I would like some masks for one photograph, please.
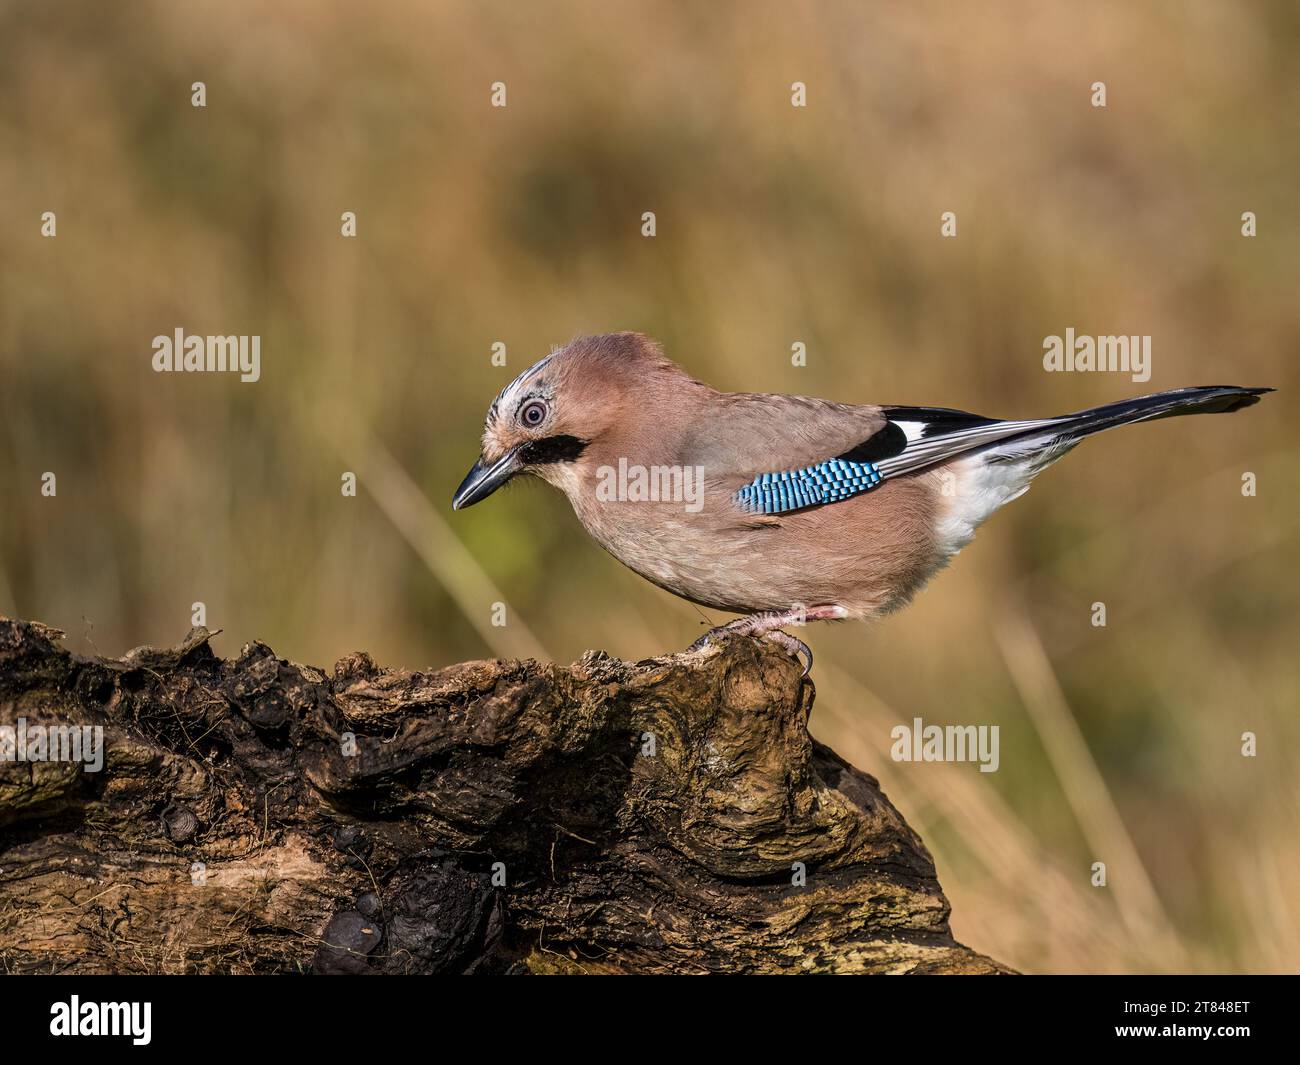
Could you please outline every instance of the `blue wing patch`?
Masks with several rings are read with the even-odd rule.
[[[883,476],[873,463],[835,458],[799,470],[762,474],[737,492],[734,499],[744,509],[764,514],[777,514],[823,504],[836,502],[875,488],[883,481]]]

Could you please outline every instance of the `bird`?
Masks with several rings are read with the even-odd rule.
[[[718,391],[691,376],[642,332],[579,336],[531,365],[500,391],[486,413],[479,457],[452,496],[455,511],[476,504],[519,475],[533,475],[563,492],[587,534],[618,560],[650,582],[698,606],[743,615],[702,635],[689,649],[705,649],[726,632],[771,639],[812,666],[812,650],[783,629],[821,620],[870,620],[900,609],[965,546],[991,514],[1026,492],[1035,476],[1094,433],[1127,424],[1181,415],[1233,412],[1256,403],[1270,388],[1201,386],[1158,392],[1055,417],[1005,420],[940,407],[851,404],[798,395]]]

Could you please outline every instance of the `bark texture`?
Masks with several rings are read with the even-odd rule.
[[[953,941],[948,909],[927,850],[871,778],[811,739],[805,726],[814,695],[797,664],[769,644],[733,637],[711,652],[626,663],[592,651],[573,665],[479,660],[428,672],[380,669],[364,652],[346,656],[329,673],[281,659],[263,643],[248,644],[234,661],[217,658],[200,628],[172,650],[138,649],[117,660],[77,657],[59,647],[61,633],[36,623],[0,619],[0,722],[32,739],[34,725],[103,726],[105,764],[97,773],[64,761],[0,761],[0,971],[110,973],[747,972],[993,973],[1003,967]]]

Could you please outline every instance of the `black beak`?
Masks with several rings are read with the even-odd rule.
[[[505,483],[522,468],[523,463],[519,455],[519,448],[513,448],[491,466],[486,466],[482,460],[475,463],[454,494],[452,504],[455,511],[472,505],[486,498]]]

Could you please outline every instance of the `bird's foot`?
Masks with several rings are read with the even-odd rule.
[[[804,659],[805,665],[802,676],[808,676],[813,664],[812,650],[802,641],[781,630],[782,626],[803,623],[809,620],[830,620],[844,618],[846,614],[842,607],[833,606],[819,606],[797,611],[768,611],[746,616],[710,630],[691,644],[687,652],[700,651],[719,636],[726,634],[746,635],[771,640],[793,657]]]
[[[813,654],[810,647],[806,643],[780,629],[765,632],[762,637],[776,644],[784,649],[791,657],[804,660],[804,666],[801,677],[808,677],[813,665]]]

